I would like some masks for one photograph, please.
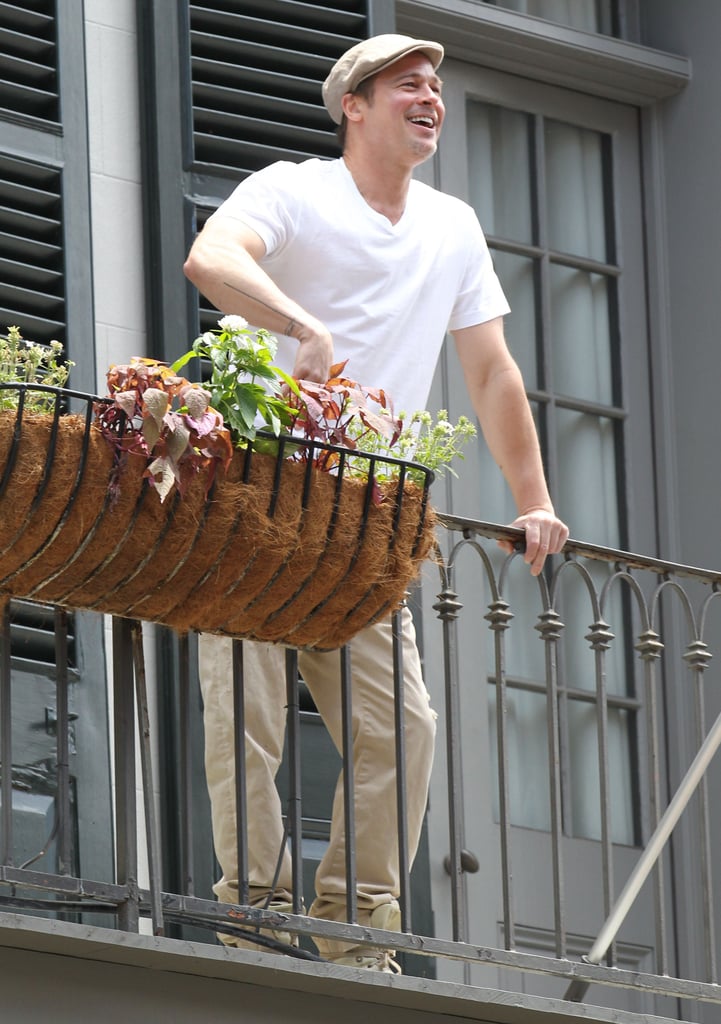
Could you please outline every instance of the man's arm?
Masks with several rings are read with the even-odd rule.
[[[258,264],[265,252],[265,246],[259,235],[237,219],[220,215],[210,219],[195,240],[184,266],[184,271],[189,280],[223,313],[243,315],[254,327],[262,327],[275,334],[286,334],[299,342],[293,373],[295,377],[324,382],[333,361],[333,346],[331,334],[323,324],[282,292]]]
[[[537,434],[519,368],[509,352],[504,338],[502,317],[453,332],[468,392],[490,451],[506,478],[519,514],[512,526],[524,529],[526,534],[525,559],[534,575],[540,573],[547,555],[561,550],[568,536],[568,529],[556,516],[546,483]],[[509,550],[510,545],[501,545]]]

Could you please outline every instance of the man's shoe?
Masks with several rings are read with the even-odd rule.
[[[218,937],[223,944],[237,948],[259,950],[274,954],[283,952],[282,950],[273,948],[262,943],[244,939],[236,935],[218,933]],[[277,942],[287,946],[298,947],[299,939],[297,935],[280,929],[274,929],[246,926],[246,931],[271,938]],[[284,914],[290,914],[294,912],[292,903],[279,900],[272,900],[267,906],[260,904],[254,909],[261,909]]]
[[[381,972],[397,974],[402,974],[400,966],[391,955],[396,951],[386,950],[377,950],[367,949],[365,954],[356,954],[348,953],[332,960],[334,964]],[[360,950],[363,947],[355,947]]]
[[[326,958],[333,963],[362,969],[395,974],[402,974],[400,966],[393,958],[396,950],[381,949],[365,946],[357,946],[344,951],[340,956],[333,956]],[[401,914],[399,904],[394,900],[376,907],[371,913],[368,923],[369,927],[381,930],[392,931],[401,931]]]

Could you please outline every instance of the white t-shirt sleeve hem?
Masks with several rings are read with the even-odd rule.
[[[495,308],[487,308],[474,313],[470,312],[452,318],[447,329],[451,332],[482,324],[506,315],[510,312],[510,307],[506,301],[498,304]]]

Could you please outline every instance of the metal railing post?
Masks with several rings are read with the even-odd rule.
[[[462,606],[448,581],[439,595],[439,601],[433,605],[443,626],[443,653],[446,717],[447,782],[449,816],[449,860],[448,867],[451,883],[452,936],[455,941],[468,941],[468,921],[465,877],[461,862],[461,855],[464,848],[464,815],[460,737],[460,717],[459,686],[457,670],[457,617]]]
[[[287,814],[289,827],[292,864],[293,913],[300,913],[303,903],[302,812],[301,783],[299,686],[298,667],[298,651],[293,648],[286,648],[286,677],[288,720],[287,732],[288,738],[289,782],[290,794]]]
[[[137,621],[131,621],[131,632],[140,745],[141,768],[149,876],[150,902],[151,919],[155,936],[164,934],[162,899],[162,880],[159,825],[155,805],[155,790],[153,778],[151,739],[142,630],[142,624]]]
[[[9,600],[3,600],[0,605],[1,613],[0,648],[0,760],[1,782],[0,794],[2,801],[0,821],[0,864],[9,866],[13,865],[13,826],[12,817],[13,805],[12,770],[12,693],[11,660],[10,609]]]
[[[401,918],[403,931],[412,931],[412,915],[411,904],[408,829],[407,817],[405,724],[405,697],[402,637],[402,610],[397,610],[392,617],[394,704],[396,767],[397,818]]]
[[[116,819],[116,868],[118,882],[127,888],[127,898],[118,910],[119,925],[124,930],[137,932],[139,923],[138,869],[135,776],[135,727],[133,663],[127,652],[132,651],[131,624],[129,620],[114,617],[112,624],[113,650],[113,715],[115,763],[114,768]]]
[[[56,804],[58,872],[62,875],[70,874],[72,865],[72,841],[70,795],[69,730],[68,653],[68,618],[66,610],[58,608],[54,614],[55,636],[56,690],[56,743],[57,787]]]
[[[231,650],[233,686],[233,711],[235,766],[235,805],[237,845],[238,889],[237,901],[241,905],[248,905],[249,901],[248,834],[248,810],[245,749],[245,701],[244,652],[242,640],[233,640]]]
[[[340,663],[341,705],[343,772],[344,823],[345,833],[346,912],[348,922],[352,924],[357,923],[358,918],[357,899],[357,880],[355,826],[355,794],[352,696],[351,651],[350,645],[346,645],[339,651]]]

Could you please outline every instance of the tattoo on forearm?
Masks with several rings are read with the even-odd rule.
[[[239,288],[228,281],[224,281],[224,285],[264,307],[281,317],[284,317],[288,315],[265,301]],[[286,336],[292,336],[292,332],[297,324],[296,318],[290,317],[283,332]]]

